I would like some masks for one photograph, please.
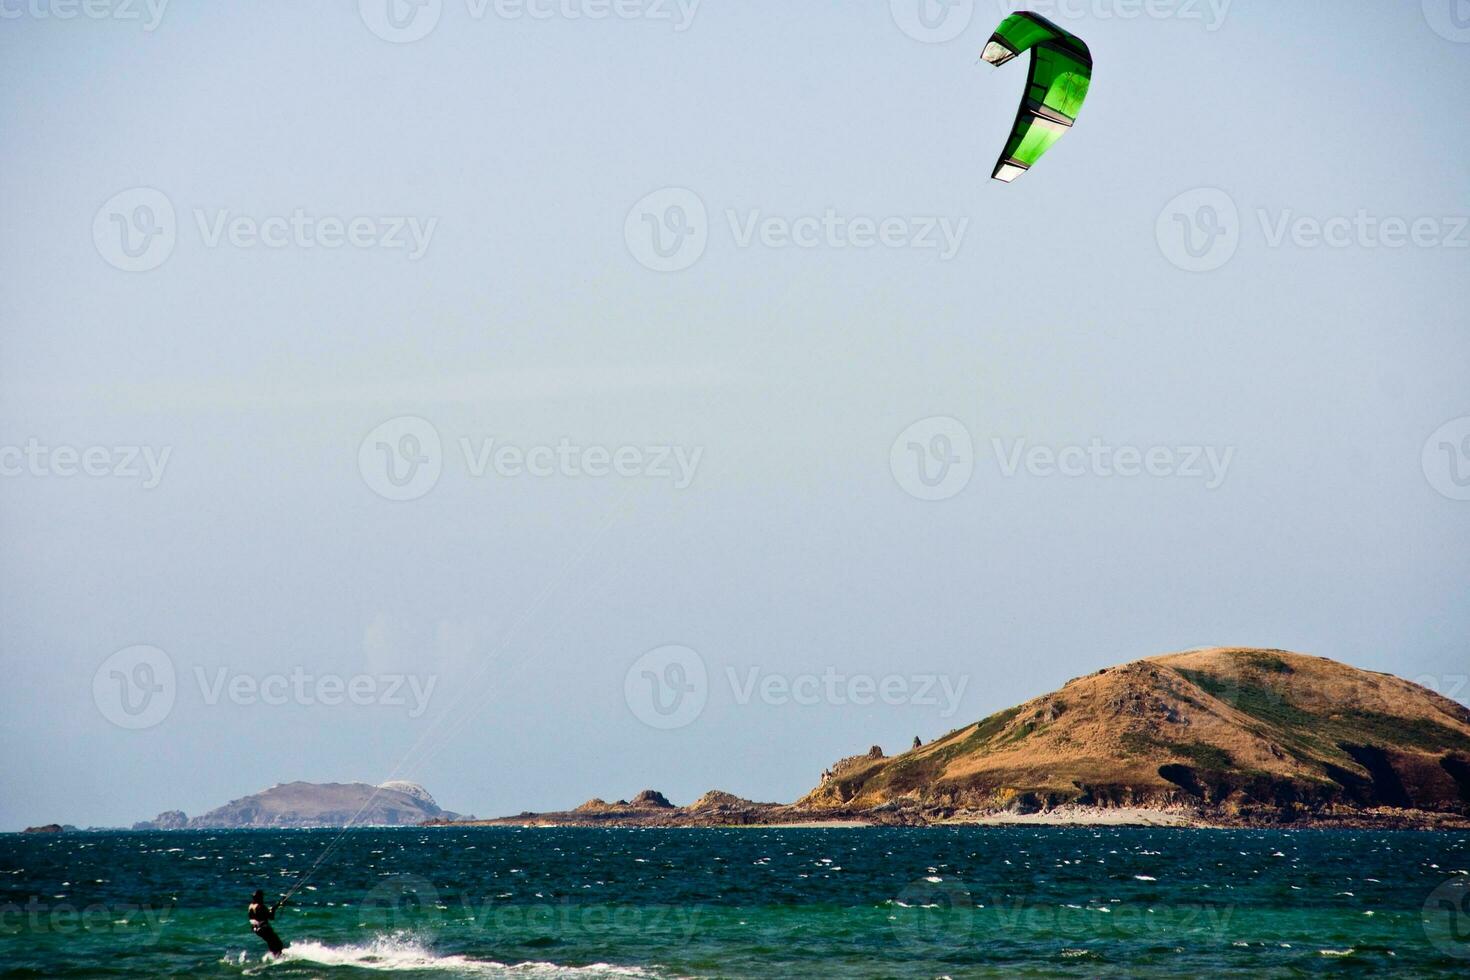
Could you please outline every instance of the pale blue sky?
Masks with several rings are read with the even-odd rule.
[[[1430,4],[1235,1],[1223,16],[1121,19],[1117,2],[1080,0],[1055,18],[1090,42],[1098,71],[1079,124],[1033,172],[1009,187],[987,179],[1018,100],[1025,67],[976,64],[1002,7],[982,2],[954,41],[922,44],[897,28],[888,3],[703,2],[684,31],[667,21],[474,18],[464,0],[445,0],[437,27],[416,43],[387,43],[343,0],[327,5],[170,4],[155,31],[124,20],[12,18],[0,22],[0,270],[0,446],[148,447],[170,453],[160,481],[23,472],[0,477],[1,823],[124,824],[173,806],[194,814],[279,780],[383,780],[439,716],[459,724],[397,775],[424,782],[445,806],[489,816],[659,788],[680,803],[711,787],[764,799],[794,799],[838,756],[930,737],[1113,662],[1208,643],[1282,646],[1451,686],[1467,673],[1470,504],[1437,492],[1420,461],[1432,432],[1470,413],[1469,235],[1452,220],[1470,211],[1470,152],[1461,97],[1470,85],[1470,46]],[[703,451],[692,487],[657,478],[472,477],[459,438],[521,445],[675,446]],[[1111,446],[1234,447],[1226,480],[1004,475],[991,439],[1061,448],[1098,439]],[[422,258],[385,248],[208,247],[207,227],[223,211],[261,220],[302,209],[313,216],[437,219]],[[741,247],[728,218],[823,216],[969,221],[958,250]],[[266,676],[304,672],[438,679],[426,713],[385,705],[208,703],[195,671]],[[955,713],[939,705],[741,704],[727,673],[937,676],[966,685]],[[920,502],[890,472],[890,447],[907,426],[933,415],[958,419],[976,443],[973,479],[950,500]],[[654,273],[636,261],[623,230],[636,201],[667,186],[693,190],[708,210],[708,248],[692,269]],[[709,671],[708,705],[688,726],[659,731],[629,710],[624,679],[643,652],[677,642],[698,651]],[[443,439],[443,475],[420,500],[383,500],[359,472],[359,444],[396,416],[423,417]],[[93,677],[111,653],[139,643],[165,650],[178,674],[174,709],[144,731],[116,727],[95,702]],[[113,268],[92,228],[104,201],[137,186],[162,191],[178,217],[175,249],[151,272]],[[1155,230],[1171,198],[1199,188],[1221,189],[1239,212],[1239,250],[1213,272],[1182,271]],[[1271,245],[1277,222],[1357,216],[1436,220],[1437,247]]]

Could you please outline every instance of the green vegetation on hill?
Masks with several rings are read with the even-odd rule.
[[[1470,712],[1424,689],[1388,675],[1355,669],[1323,658],[1272,650],[1215,649],[1170,655],[1104,669],[1069,682],[1060,691],[1008,708],[902,755],[874,759],[814,789],[802,803],[817,806],[874,807],[897,801],[986,809],[1024,798],[1048,807],[1073,799],[1094,805],[1163,805],[1192,800],[1213,805],[1278,807],[1387,806],[1462,812],[1470,800]]]

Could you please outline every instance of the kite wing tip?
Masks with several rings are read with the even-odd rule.
[[[1026,172],[1026,168],[1011,163],[1003,162],[998,164],[992,175],[993,179],[1008,183],[1015,181],[1021,175]]]

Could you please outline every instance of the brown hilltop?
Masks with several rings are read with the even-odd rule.
[[[801,808],[859,810],[900,804],[955,811],[1032,810],[1075,804],[1086,806],[1200,807],[1227,819],[1268,811],[1287,817],[1337,808],[1409,808],[1465,815],[1470,812],[1470,709],[1391,675],[1360,670],[1322,658],[1271,650],[1223,648],[1144,659],[1073,680],[1060,690],[996,714],[901,756],[874,760],[836,774],[797,803]]]

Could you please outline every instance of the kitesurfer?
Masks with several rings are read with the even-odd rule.
[[[272,927],[271,922],[284,899],[270,906],[265,905],[264,892],[258,889],[253,893],[247,912],[252,930],[266,943],[271,955],[280,956],[286,945]]]

